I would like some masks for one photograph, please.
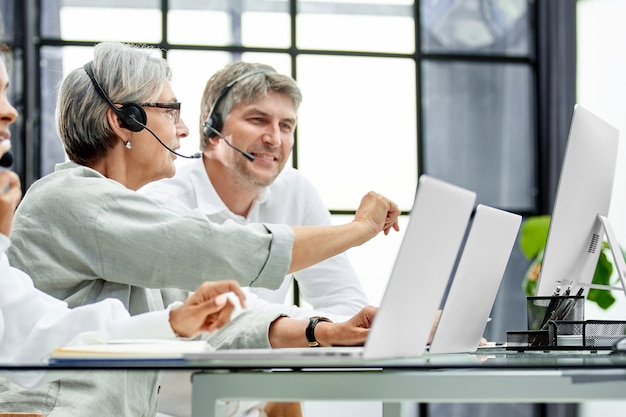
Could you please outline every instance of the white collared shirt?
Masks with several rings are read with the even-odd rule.
[[[292,226],[315,225],[331,225],[331,216],[311,182],[294,168],[286,167],[275,180],[254,202],[246,218],[230,211],[220,198],[208,177],[202,160],[198,159],[180,167],[174,177],[150,183],[138,191],[156,200],[164,207],[182,216],[194,209],[200,209],[211,221],[221,224],[231,220],[240,224],[254,223],[285,224]],[[311,305],[315,311],[289,308],[283,305],[291,301],[286,299],[292,279],[291,275],[286,276],[278,291],[261,288],[245,289],[262,298],[257,306],[263,305],[267,308],[278,308],[265,305],[262,300],[272,304],[279,304],[281,311],[295,318],[305,318],[318,311],[336,319],[352,316],[368,303],[363,288],[345,252],[295,274],[304,301]],[[257,301],[252,300],[253,308]]]

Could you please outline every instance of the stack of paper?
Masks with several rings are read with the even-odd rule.
[[[207,341],[201,340],[196,341],[174,340],[119,340],[103,344],[99,344],[75,346],[66,346],[55,349],[49,357],[52,362],[80,360],[142,360],[183,359],[185,354],[213,351],[214,349]]]

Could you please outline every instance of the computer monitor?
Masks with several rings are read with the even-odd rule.
[[[618,130],[580,105],[576,105],[572,117],[565,156],[562,167],[539,278],[536,289],[536,296],[551,296],[557,286],[571,285],[571,294],[575,294],[581,287],[585,296],[588,292],[602,247],[604,230],[598,215],[607,217],[611,198],[618,147],[619,134]]]

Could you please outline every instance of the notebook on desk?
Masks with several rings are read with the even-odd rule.
[[[477,350],[495,299],[521,224],[521,216],[484,205],[478,205],[453,279],[432,341],[429,348],[429,353],[449,353],[472,352]]]
[[[476,199],[476,193],[428,176],[422,175],[419,180],[409,221],[383,297],[364,346],[359,347],[256,349],[217,350],[212,352],[185,355],[189,359],[247,359],[304,357],[321,356],[361,357],[365,359],[380,359],[416,356],[424,353],[436,315],[455,263]]]

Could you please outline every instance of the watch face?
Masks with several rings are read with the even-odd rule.
[[[329,319],[324,317],[316,316],[312,316],[314,317],[310,317],[308,325],[305,331],[305,335],[309,346],[312,347],[319,347],[320,345],[315,336],[315,328],[319,321],[328,322],[333,322]]]

